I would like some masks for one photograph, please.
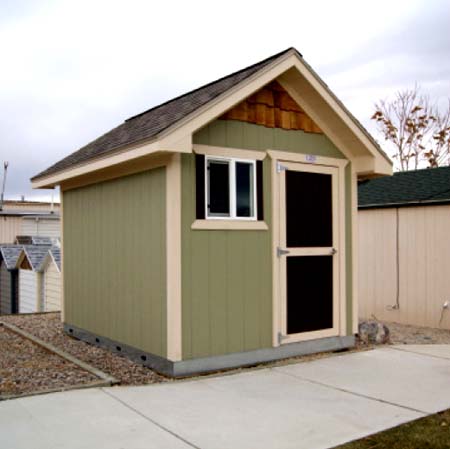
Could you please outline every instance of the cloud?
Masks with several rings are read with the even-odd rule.
[[[276,5],[270,0],[260,0],[256,9],[252,2],[230,0],[225,8],[218,9],[210,2],[196,0],[190,1],[153,2],[134,0],[125,3],[113,0],[41,1],[4,1],[0,22],[0,53],[2,57],[0,76],[0,160],[9,160],[11,169],[7,191],[10,195],[31,194],[29,178],[120,123],[125,119],[170,98],[255,62],[290,46],[296,46],[311,64],[358,118],[366,124],[375,101],[418,81],[434,95],[448,95],[450,75],[450,36],[446,28],[449,17],[449,7],[446,1],[427,2],[418,0],[364,2],[353,0],[339,2],[320,0],[315,2],[287,1]]]

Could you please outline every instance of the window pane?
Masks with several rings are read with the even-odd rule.
[[[208,161],[208,177],[209,185],[208,200],[209,214],[219,216],[230,216],[229,179],[229,162],[225,161]]]
[[[254,196],[253,190],[254,186],[254,168],[253,164],[240,162],[236,162],[236,215],[239,217],[254,217],[254,206],[253,202]]]

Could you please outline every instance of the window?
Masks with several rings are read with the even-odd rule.
[[[256,162],[251,160],[215,157],[207,157],[205,159],[205,204],[205,217],[215,219],[225,218],[229,219],[252,220],[257,220],[256,169]]]

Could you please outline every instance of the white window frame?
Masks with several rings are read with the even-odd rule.
[[[205,180],[205,218],[208,220],[232,220],[253,221],[257,221],[258,214],[257,207],[257,181],[256,160],[250,159],[235,158],[216,156],[205,156],[204,176]],[[209,183],[208,162],[211,161],[224,161],[229,163],[229,187],[230,209],[230,216],[222,216],[210,215],[208,210],[209,192]],[[236,215],[236,200],[237,196],[236,187],[236,163],[238,162],[244,163],[252,165],[253,169],[253,215],[249,217],[241,217]]]

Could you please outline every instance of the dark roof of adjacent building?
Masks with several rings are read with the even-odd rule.
[[[418,205],[444,203],[450,202],[450,167],[440,167],[404,172],[398,172],[391,176],[384,177],[362,182],[358,188],[358,204],[359,208],[392,207],[410,205]]]
[[[31,266],[34,271],[40,271],[42,267],[42,264],[49,251],[51,247],[50,245],[24,245],[23,250]]]
[[[17,235],[15,239],[15,243],[17,244],[24,245],[28,244],[31,245],[32,243],[32,236],[24,235]]]
[[[4,245],[0,245],[0,253],[3,259],[8,270],[12,270],[16,268],[17,262],[21,253],[23,246],[19,245],[6,244]]]
[[[75,165],[114,151],[126,145],[132,144],[147,140],[155,137],[163,131],[222,94],[290,51],[295,51],[301,57],[297,50],[290,48],[255,64],[212,82],[125,120],[125,122],[50,167],[32,178],[33,179],[55,173]]]

